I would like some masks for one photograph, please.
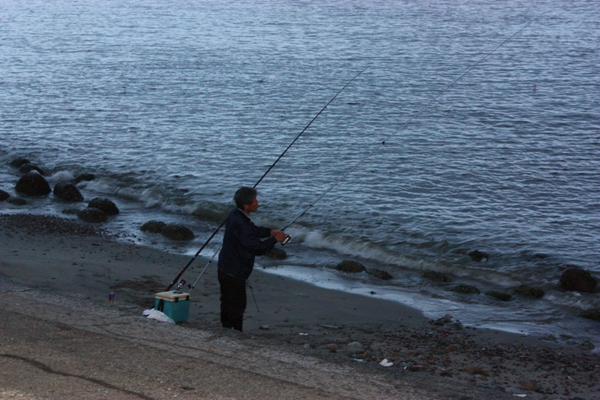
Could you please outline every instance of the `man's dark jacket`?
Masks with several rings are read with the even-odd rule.
[[[277,242],[275,238],[270,236],[271,229],[264,227],[256,226],[246,214],[242,210],[235,208],[230,213],[226,223],[222,249],[219,254],[218,267],[221,271],[236,278],[244,280],[248,279],[253,269],[255,256],[265,254],[273,248]],[[263,238],[269,238],[265,240],[260,240]]]

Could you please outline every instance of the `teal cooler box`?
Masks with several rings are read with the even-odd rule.
[[[180,322],[187,321],[189,315],[190,301],[190,294],[177,291],[168,291],[155,294],[154,310],[155,309],[162,312],[176,322]]]

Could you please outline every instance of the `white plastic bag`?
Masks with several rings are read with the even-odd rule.
[[[143,315],[146,316],[151,319],[155,319],[164,322],[175,324],[175,321],[162,312],[154,309],[149,309],[151,310],[144,310]]]

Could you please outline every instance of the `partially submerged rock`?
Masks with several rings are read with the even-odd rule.
[[[108,221],[108,216],[101,210],[97,208],[93,207],[89,207],[82,210],[77,213],[78,218],[84,221],[94,223],[99,223]]]
[[[389,280],[394,279],[392,275],[386,271],[374,268],[367,269],[367,273],[380,279],[385,280]]]
[[[525,285],[522,285],[515,289],[514,293],[516,294],[533,297],[538,299],[543,297],[546,293],[541,289],[537,288],[533,288],[529,286]]]
[[[489,259],[489,255],[487,253],[477,250],[475,250],[468,253],[468,254],[471,258],[473,260],[477,262],[481,262],[485,257],[486,261]]]
[[[356,261],[347,260],[340,262],[336,267],[336,269],[345,272],[351,272],[353,273],[366,271],[366,269],[364,265]]]
[[[600,309],[594,308],[596,309],[590,309],[584,310],[578,315],[581,317],[598,321],[600,321]]]
[[[43,196],[47,195],[51,193],[51,189],[48,183],[45,178],[36,172],[29,172],[21,177],[17,183],[15,189],[18,192],[30,196]]]
[[[43,170],[39,167],[35,165],[31,164],[25,164],[19,167],[19,172],[24,173],[28,173],[33,171],[37,172],[41,175],[44,176],[45,174]]]
[[[20,197],[11,197],[5,201],[9,202],[8,203],[19,206],[26,205],[27,203],[28,202],[24,199]]]
[[[590,272],[578,267],[570,267],[561,274],[560,283],[564,290],[590,293],[594,293],[599,282],[596,278],[592,276]]]
[[[92,208],[96,208],[103,211],[108,216],[119,214],[119,210],[115,203],[109,199],[105,198],[94,198],[88,203],[88,207]]]
[[[162,235],[170,239],[175,240],[181,241],[190,240],[194,239],[195,235],[190,229],[183,225],[179,224],[167,224],[161,232]]]
[[[10,198],[10,194],[8,192],[1,190],[0,191],[0,201],[4,201]]]
[[[19,168],[23,165],[26,164],[30,164],[30,162],[28,159],[22,158],[17,158],[10,162],[10,166],[17,168]]]
[[[501,301],[510,301],[512,298],[513,297],[509,294],[503,292],[495,291],[489,291],[485,293],[485,294],[491,297],[493,297]]]
[[[140,227],[141,231],[149,233],[161,233],[164,228],[166,227],[166,223],[162,221],[154,220],[150,220],[145,223]]]
[[[80,183],[82,181],[91,181],[95,179],[95,175],[93,174],[87,173],[86,173],[78,175],[75,179],[74,177],[73,183],[76,184]]]
[[[459,284],[451,289],[451,291],[452,291],[464,294],[478,294],[481,292],[480,291],[477,287],[470,285],[463,284]]]
[[[53,193],[57,197],[65,201],[72,202],[79,202],[84,200],[83,196],[74,184],[61,182],[55,185]]]
[[[425,278],[435,281],[442,282],[449,282],[450,280],[447,275],[444,274],[440,272],[431,270],[427,270],[421,275]]]

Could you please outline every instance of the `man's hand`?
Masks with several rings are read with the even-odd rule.
[[[285,232],[280,230],[272,230],[271,233],[271,237],[273,237],[280,243],[284,241],[287,237],[287,233],[286,235]]]

